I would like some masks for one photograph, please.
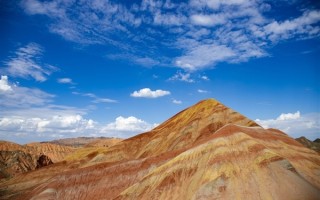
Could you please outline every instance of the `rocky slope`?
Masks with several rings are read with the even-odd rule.
[[[41,155],[43,154],[48,156],[54,163],[62,161],[66,156],[74,152],[75,150],[75,148],[70,147],[66,146],[48,143],[30,143],[23,146],[29,149],[30,149],[35,152],[39,154],[37,155]]]
[[[104,154],[91,161],[94,163],[104,161],[117,161],[142,158],[159,155],[167,152],[190,148],[195,143],[206,138],[223,126],[230,123],[243,126],[254,127],[259,126],[258,124],[242,115],[227,107],[212,98],[208,100],[202,101],[189,108],[182,111],[149,132],[141,134],[123,141],[118,144],[113,146],[105,151]]]
[[[320,156],[314,151],[309,149],[280,131],[273,129],[263,129],[253,121],[212,99],[201,102],[179,113],[156,128],[149,132],[141,134],[118,143],[111,147],[96,150],[92,149],[73,160],[49,166],[14,178],[0,183],[0,195],[5,199],[317,199],[320,195]]]
[[[296,141],[300,142],[302,144],[306,147],[311,149],[319,153],[320,153],[320,139],[316,139],[315,141],[311,141],[304,137],[299,137],[301,138],[296,138]]]
[[[73,148],[69,147],[46,143],[33,143],[25,145],[21,145],[10,142],[4,141],[0,141],[0,178],[7,178],[15,176],[18,174],[34,170],[34,169],[45,166],[49,164],[62,161],[66,156],[74,152]],[[47,164],[40,164],[45,157]]]
[[[11,151],[2,151],[1,149],[0,154],[0,179],[4,178],[8,178],[27,171],[34,170],[36,167],[36,158],[30,154],[24,152],[19,150]]]

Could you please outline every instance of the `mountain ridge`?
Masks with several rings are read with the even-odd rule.
[[[213,199],[317,199],[320,194],[320,156],[314,151],[305,147],[286,134],[276,129],[264,129],[251,120],[213,99],[209,99],[198,103],[178,113],[150,131],[119,142],[110,147],[95,147],[74,155],[72,159],[21,175],[0,184],[0,194],[8,198],[25,199],[61,199],[66,197],[71,199]],[[34,184],[29,184],[32,179]]]
[[[105,159],[101,155],[96,161],[99,162],[106,160],[106,159],[114,161],[129,158],[142,158],[151,155],[160,154],[166,151],[176,150],[183,147],[187,147],[197,140],[199,140],[206,137],[217,130],[225,124],[229,123],[228,119],[235,124],[250,126],[259,126],[258,124],[233,110],[225,106],[215,99],[208,99],[199,102],[178,113],[150,131],[145,133],[140,134],[125,140],[113,146],[103,154],[108,155],[113,154]],[[120,158],[116,158],[112,150],[117,151],[117,153]],[[152,146],[159,146],[162,147],[155,150]],[[126,150],[126,152],[120,150],[118,149]],[[130,142],[130,146],[126,144]]]

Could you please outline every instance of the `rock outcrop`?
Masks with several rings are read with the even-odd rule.
[[[40,156],[37,161],[37,165],[36,168],[39,168],[47,166],[53,164],[52,160],[46,155],[44,155],[44,154]]]
[[[74,152],[74,148],[63,146],[47,143],[33,143],[24,145],[20,145],[15,143],[4,141],[0,141],[0,178],[8,178],[13,177],[19,174],[31,171],[46,165],[43,165],[46,163],[38,163],[39,158],[41,162],[45,157],[48,161],[48,163],[53,163],[62,161],[66,156]]]
[[[5,151],[1,150],[0,153],[0,179],[3,178],[9,178],[21,173],[27,172],[35,169],[36,167],[35,157],[30,154],[20,150],[10,151]]]

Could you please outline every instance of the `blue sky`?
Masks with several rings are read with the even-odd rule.
[[[1,26],[0,37],[0,139],[9,140],[20,143],[49,140],[66,137],[91,136],[129,137],[148,130],[185,108],[203,99],[214,98],[266,127],[279,128],[295,138],[303,135],[311,139],[320,138],[320,68],[319,64],[320,48],[320,7],[317,1],[293,0],[289,1],[237,0],[218,0],[162,1],[144,0],[140,1],[68,0],[40,1],[36,0],[8,1],[1,0],[0,5],[0,20]]]

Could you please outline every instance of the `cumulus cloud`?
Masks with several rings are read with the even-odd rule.
[[[172,94],[169,91],[163,90],[158,89],[158,90],[153,91],[149,88],[144,88],[137,91],[135,91],[129,95],[132,97],[143,98],[156,98]]]
[[[299,119],[300,117],[300,111],[295,112],[297,113],[283,113],[276,119],[279,120],[292,120]]]
[[[105,130],[112,130],[123,131],[145,131],[150,130],[153,126],[144,121],[133,116],[130,116],[126,118],[121,116],[120,116],[116,118],[115,121],[110,123],[106,125]]]
[[[5,63],[6,67],[5,72],[6,72],[10,75],[15,77],[28,78],[32,78],[36,80],[41,82],[45,81],[50,74],[58,69],[57,67],[44,63],[43,64],[40,60],[44,50],[41,46],[35,43],[30,43],[25,46],[18,49],[12,57],[6,62]]]
[[[2,93],[10,91],[12,91],[12,87],[8,84],[8,77],[6,76],[1,76],[0,83],[0,92]]]
[[[115,121],[110,123],[103,127],[100,131],[100,133],[103,133],[110,134],[117,137],[129,137],[135,135],[135,134],[148,131],[157,126],[157,124],[150,124],[141,119],[140,119],[133,116],[126,117],[120,116],[115,119]]]
[[[137,64],[148,66],[163,65],[181,68],[190,72],[212,67],[222,62],[236,63],[245,62],[252,58],[257,58],[269,55],[268,50],[278,42],[289,39],[317,38],[320,33],[319,23],[320,17],[319,11],[308,7],[300,11],[300,15],[292,15],[285,19],[276,19],[272,12],[283,12],[271,2],[262,0],[233,0],[227,1],[205,0],[193,0],[186,2],[174,2],[165,0],[149,1],[144,1],[127,4],[115,1],[83,1],[79,4],[73,1],[63,1],[57,0],[51,1],[23,0],[21,6],[28,15],[43,15],[49,18],[48,30],[63,37],[67,40],[83,44],[90,44],[111,45],[117,48],[119,56],[112,56],[117,59],[127,59]],[[283,2],[285,9],[291,9],[299,3],[293,3]],[[166,54],[167,50],[177,50],[175,56]],[[165,40],[159,38],[165,37]]]
[[[36,88],[23,87],[16,84],[10,84],[7,76],[2,76],[0,83],[1,87],[5,86],[5,93],[2,88],[0,91],[0,107],[3,108],[0,113],[0,136],[1,138],[10,140],[15,139],[19,142],[23,137],[26,140],[45,138],[55,137],[54,136],[72,133],[77,134],[85,134],[87,130],[91,131],[95,123],[94,120],[82,118],[86,114],[85,110],[79,109],[72,107],[56,105],[52,104],[54,95],[48,93]]]
[[[159,124],[151,124],[141,119],[134,117],[135,116],[126,117],[118,116],[115,121],[104,125],[91,119],[85,118],[85,111],[82,111],[75,108],[67,107],[58,109],[56,108],[46,108],[36,108],[21,110],[21,112],[14,110],[9,111],[0,114],[0,137],[3,139],[27,142],[34,141],[32,140],[40,141],[51,140],[57,137],[63,138],[64,137],[77,137],[85,135],[115,137],[127,138],[143,132],[149,131]]]
[[[274,128],[279,129],[290,135],[292,137],[296,138],[302,136],[304,136],[313,140],[320,137],[320,113],[316,113],[302,114],[298,111],[294,113],[286,113],[280,114],[277,118],[273,119],[267,119],[263,120],[259,119],[254,120],[259,124],[265,128]]]
[[[82,133],[88,129],[92,129],[94,124],[93,120],[89,120],[83,119],[83,117],[79,115],[55,115],[53,116],[47,116],[47,118],[43,118],[35,117],[31,118],[20,116],[0,117],[0,132],[23,132],[28,134],[39,133],[51,134],[56,133]]]
[[[120,116],[115,121],[105,125],[86,117],[87,110],[74,107],[58,105],[52,104],[55,96],[36,88],[32,88],[24,87],[10,83],[7,76],[2,76],[0,82],[0,108],[6,108],[0,111],[0,138],[7,140],[13,140],[17,142],[43,141],[52,139],[58,137],[77,137],[85,135],[100,136],[128,137],[154,128],[158,124],[150,124],[143,120],[132,116],[127,118]],[[98,97],[94,94],[90,93],[75,93],[78,95],[84,96],[94,99],[91,101],[98,103],[113,103],[117,101]],[[158,91],[156,94],[159,95]]]

